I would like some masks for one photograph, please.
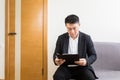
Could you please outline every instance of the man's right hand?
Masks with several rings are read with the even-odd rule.
[[[57,58],[56,57],[55,62],[58,66],[62,65],[65,61],[64,59],[59,59]]]

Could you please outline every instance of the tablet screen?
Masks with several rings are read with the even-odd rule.
[[[79,55],[77,54],[64,54],[60,55],[60,54],[56,56],[60,59],[65,59],[67,61],[64,63],[69,64],[75,64],[74,61],[79,61]]]

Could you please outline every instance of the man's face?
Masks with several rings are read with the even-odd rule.
[[[68,32],[70,36],[74,39],[77,37],[79,30],[80,24],[79,23],[69,24],[71,23],[66,23],[66,27]]]

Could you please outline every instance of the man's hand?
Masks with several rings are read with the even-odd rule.
[[[87,60],[85,58],[81,58],[81,59],[78,60],[80,61],[75,61],[75,63],[81,66],[86,66],[87,64]]]
[[[57,58],[56,57],[55,62],[58,66],[62,65],[65,61],[64,59],[59,59]]]

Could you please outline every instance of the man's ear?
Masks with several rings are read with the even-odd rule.
[[[79,26],[80,28],[80,24],[79,22]]]
[[[80,23],[78,24],[79,26],[80,29]]]

